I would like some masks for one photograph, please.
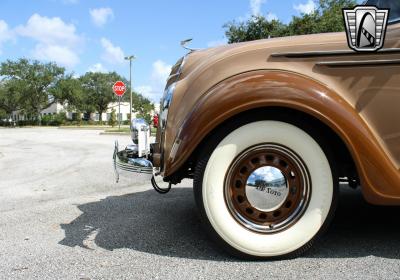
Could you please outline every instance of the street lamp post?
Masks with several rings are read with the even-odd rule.
[[[134,54],[129,56],[125,57],[125,60],[129,60],[130,66],[130,72],[129,76],[130,80],[130,112],[130,129],[132,125],[132,97],[133,99],[132,93],[133,95],[132,88],[132,60],[136,59],[135,58]]]

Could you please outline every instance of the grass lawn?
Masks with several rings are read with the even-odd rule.
[[[121,129],[118,129],[118,127],[110,128],[104,130],[104,134],[114,134],[112,133],[121,134],[130,134],[130,128],[124,126],[123,128],[121,125]],[[157,129],[153,127],[151,127],[151,136],[155,136],[156,134]]]
[[[114,127],[107,125],[69,125],[63,125],[58,128],[65,129],[87,129],[100,130],[117,129],[118,131],[118,126]],[[129,129],[129,126],[127,125],[121,125],[121,130],[124,129]]]
[[[121,129],[117,128],[119,127],[110,128],[112,127],[105,129],[104,133],[105,132],[123,132],[130,133],[130,128],[128,127],[121,127]]]

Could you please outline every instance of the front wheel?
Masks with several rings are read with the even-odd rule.
[[[199,160],[196,167],[194,179],[195,198],[199,208],[202,221],[210,235],[229,252],[237,256],[244,257],[271,258],[297,256],[309,248],[328,223],[334,211],[337,192],[337,187],[333,169],[323,148],[306,131],[295,125],[280,121],[266,120],[242,125],[223,135],[215,135],[216,139],[222,139]]]

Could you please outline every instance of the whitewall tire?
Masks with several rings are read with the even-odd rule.
[[[333,212],[336,188],[332,165],[320,144],[310,135],[299,127],[285,122],[273,120],[263,120],[241,125],[218,139],[222,139],[197,163],[194,183],[196,200],[199,207],[201,216],[208,232],[228,251],[240,256],[268,258],[297,255],[309,248],[314,240],[326,225]],[[255,181],[251,181],[251,176],[256,176],[259,184],[257,188]],[[276,176],[281,176],[281,185],[277,184]],[[266,179],[272,182],[263,182],[260,178]],[[238,168],[245,171],[239,175]],[[278,198],[274,201],[271,194]],[[257,177],[263,173],[266,177]]]

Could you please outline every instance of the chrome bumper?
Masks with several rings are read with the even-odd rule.
[[[115,142],[113,157],[113,163],[116,182],[118,183],[121,175],[131,179],[133,174],[144,176],[144,178],[150,181],[153,187],[158,193],[165,194],[169,192],[171,188],[171,182],[168,182],[168,187],[164,188],[158,186],[155,179],[153,164],[147,158],[152,157],[152,150],[150,147],[150,128],[143,119],[136,119],[132,121],[131,127],[133,144],[129,145],[123,150],[119,151],[118,141]]]
[[[121,175],[128,176],[132,177],[132,173],[141,174],[145,175],[146,179],[150,180],[153,176],[153,166],[151,162],[145,158],[138,157],[138,148],[136,144],[129,145],[123,150],[119,151],[118,143],[116,140],[115,144],[113,156],[113,162],[116,181],[118,183]]]

